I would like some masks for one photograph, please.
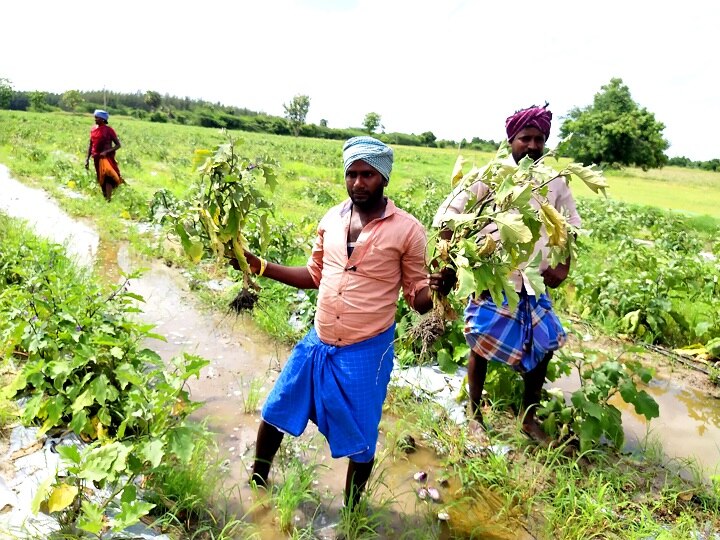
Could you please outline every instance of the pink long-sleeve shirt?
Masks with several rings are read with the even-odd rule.
[[[319,223],[317,235],[307,267],[319,291],[315,321],[315,329],[322,341],[330,345],[345,346],[371,338],[388,329],[394,322],[400,286],[409,305],[413,305],[416,294],[428,285],[425,261],[426,235],[423,227],[418,220],[408,213],[398,209],[389,198],[383,216],[366,224],[356,242],[351,257],[347,256],[347,242],[351,215],[352,203],[349,199],[328,211]]]

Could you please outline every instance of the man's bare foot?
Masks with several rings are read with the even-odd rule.
[[[482,445],[487,446],[490,441],[485,427],[481,420],[471,419],[468,423],[468,437],[475,442]]]
[[[551,442],[551,438],[545,433],[537,419],[533,418],[524,420],[522,424],[522,430],[530,439],[543,446],[549,446]]]

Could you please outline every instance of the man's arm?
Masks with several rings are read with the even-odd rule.
[[[267,262],[263,276],[294,287],[302,289],[318,289],[306,265],[293,267]],[[258,274],[261,269],[261,259],[255,255],[245,251],[245,255],[251,270],[254,274]],[[236,259],[231,259],[230,265],[239,270],[239,267]]]
[[[560,286],[568,276],[570,267],[570,257],[563,263],[558,263],[558,265],[554,267],[549,267],[543,271],[542,275],[545,285],[550,288],[556,288]]]

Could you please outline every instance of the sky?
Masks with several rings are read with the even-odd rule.
[[[106,89],[123,92],[154,90],[165,94],[202,99],[283,116],[283,105],[300,93],[311,97],[308,123],[326,119],[330,127],[360,126],[367,112],[380,113],[385,130],[412,133],[431,131],[439,138],[458,140],[464,138],[503,139],[505,118],[519,108],[548,101],[555,117],[549,145],[555,145],[562,120],[571,108],[591,105],[594,95],[614,77],[622,78],[636,102],[665,124],[664,136],[670,143],[668,155],[704,160],[720,157],[720,146],[712,134],[720,122],[717,60],[720,4],[711,0],[658,1],[632,0],[579,1],[381,0],[204,0],[200,2],[131,0],[105,4],[83,0],[26,0],[22,2],[4,2],[0,8],[0,77],[10,79],[15,89],[53,91]]]

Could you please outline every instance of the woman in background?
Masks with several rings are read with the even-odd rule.
[[[93,157],[98,183],[106,200],[110,201],[114,189],[124,182],[115,158],[115,152],[122,146],[113,128],[108,125],[109,113],[100,109],[94,111],[95,125],[91,130],[87,156],[85,164],[86,169],[89,169],[89,161],[91,156]]]

